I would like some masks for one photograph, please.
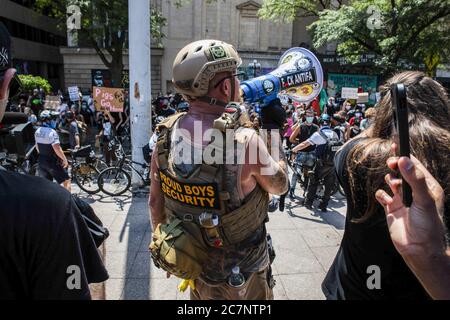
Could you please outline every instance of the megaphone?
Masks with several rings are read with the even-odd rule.
[[[265,107],[273,100],[279,96],[283,95],[302,103],[306,103],[311,101],[319,95],[323,85],[323,71],[320,63],[316,56],[310,51],[304,48],[295,47],[286,51],[280,58],[277,68],[268,74],[242,82],[240,88],[244,102],[250,103],[259,102]]]

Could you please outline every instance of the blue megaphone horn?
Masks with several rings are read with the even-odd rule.
[[[299,102],[307,102],[311,101],[319,95],[323,85],[323,71],[320,63],[316,56],[310,51],[304,48],[295,47],[286,51],[280,59],[277,69],[265,75],[242,82],[240,87],[243,100],[248,103],[260,102],[262,106],[266,106],[280,95],[289,97]]]

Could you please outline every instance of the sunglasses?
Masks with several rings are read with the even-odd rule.
[[[233,74],[226,77],[225,77],[218,82],[214,87],[214,89],[218,87],[224,80],[232,78],[241,76],[245,75],[245,72],[239,72],[234,74]]]

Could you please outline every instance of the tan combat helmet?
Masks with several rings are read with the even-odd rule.
[[[241,65],[242,61],[235,48],[231,45],[222,41],[216,40],[200,40],[190,44],[181,49],[174,61],[173,68],[173,77],[172,81],[177,91],[193,99],[207,95],[210,80],[211,81],[217,73],[229,71],[234,72]]]

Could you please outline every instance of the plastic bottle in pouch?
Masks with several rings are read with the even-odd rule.
[[[229,277],[228,282],[230,286],[235,287],[242,287],[245,283],[245,279],[244,275],[240,272],[240,270],[239,266],[234,266],[236,267],[233,267],[231,275]]]

